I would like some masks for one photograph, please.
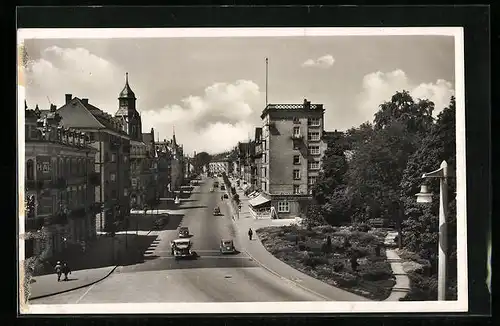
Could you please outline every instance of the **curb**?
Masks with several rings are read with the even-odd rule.
[[[302,289],[326,300],[327,301],[333,301],[332,299],[327,297],[312,290],[296,282],[281,275],[262,263],[258,260],[245,249],[242,250],[250,257],[250,258],[267,271],[283,280],[284,280]],[[237,232],[241,235],[239,227],[237,227]],[[233,217],[233,223],[236,224],[236,223]],[[232,203],[228,203],[229,204],[232,208]],[[273,257],[273,258],[277,259],[278,258]]]
[[[27,301],[34,300],[47,297],[69,292],[75,290],[87,287],[97,283],[105,279],[111,275],[116,269],[118,265],[114,267],[113,268],[113,269],[105,275],[105,276],[87,284],[72,288],[48,294],[38,296],[34,297],[29,297]]]

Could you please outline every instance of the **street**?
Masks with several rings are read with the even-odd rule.
[[[267,271],[255,262],[241,250],[227,205],[220,200],[223,192],[216,188],[214,192],[208,191],[214,180],[204,179],[193,191],[190,197],[183,200],[173,214],[182,218],[175,218],[175,225],[171,225],[165,230],[155,231],[150,234],[157,234],[157,239],[147,251],[148,255],[142,263],[120,267],[110,276],[104,280],[89,287],[62,294],[30,301],[31,304],[72,304],[170,302],[228,302],[289,301],[319,301],[324,299],[289,282]],[[170,254],[170,241],[177,238],[177,230],[178,226],[187,226],[192,236],[193,249],[200,256],[195,260],[175,260]],[[236,249],[242,251],[232,255],[222,256],[219,251],[220,239],[234,239]],[[213,208],[219,206],[223,215],[214,217]]]

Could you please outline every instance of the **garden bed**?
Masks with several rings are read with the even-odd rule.
[[[356,294],[375,300],[384,300],[389,296],[395,283],[394,277],[390,264],[386,261],[384,248],[380,247],[379,257],[376,253],[376,247],[383,242],[383,232],[377,233],[356,231],[349,227],[336,228],[328,226],[314,228],[309,230],[296,226],[284,226],[280,227],[268,227],[257,230],[258,235],[266,249],[277,258],[298,270],[331,285],[335,286]],[[353,253],[357,256],[358,267],[353,270],[350,259]],[[331,240],[331,246],[326,245],[328,236]]]

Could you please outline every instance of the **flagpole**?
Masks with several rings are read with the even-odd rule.
[[[268,58],[266,58],[266,77],[265,88],[265,92],[266,108],[268,104]]]

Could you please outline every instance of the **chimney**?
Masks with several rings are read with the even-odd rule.
[[[81,100],[83,104],[87,105],[88,103],[88,98],[82,98]]]
[[[67,104],[71,101],[72,97],[72,94],[65,94],[65,104]]]

